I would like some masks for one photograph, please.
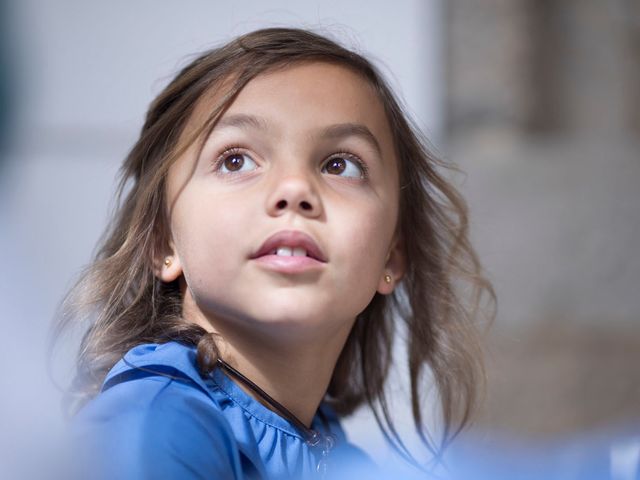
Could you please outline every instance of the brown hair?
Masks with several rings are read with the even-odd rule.
[[[107,372],[130,348],[145,342],[160,343],[173,340],[198,347],[198,366],[204,375],[213,368],[217,353],[213,337],[202,328],[181,320],[181,298],[177,283],[164,284],[155,276],[157,261],[168,246],[168,218],[165,191],[166,174],[171,164],[191,143],[213,128],[218,117],[251,79],[266,71],[305,61],[331,62],[354,70],[372,85],[385,107],[399,162],[400,192],[399,230],[403,239],[408,268],[400,285],[391,296],[376,294],[364,311],[359,314],[337,363],[326,395],[339,415],[347,415],[366,402],[371,408],[385,437],[406,459],[414,460],[396,431],[384,389],[393,359],[394,337],[401,327],[406,338],[411,407],[416,430],[428,448],[435,454],[468,423],[484,378],[476,325],[482,293],[495,300],[491,286],[481,273],[479,262],[468,240],[467,208],[462,198],[437,170],[447,166],[430,153],[426,142],[406,116],[384,79],[368,60],[326,38],[306,30],[275,28],[252,32],[201,55],[184,68],[151,104],[140,137],[122,166],[114,218],[106,230],[95,259],[66,297],[54,329],[57,336],[75,323],[88,325],[78,352],[76,379],[72,388],[81,403],[96,395]],[[442,440],[438,445],[426,431],[422,406],[429,374],[438,390],[443,422]],[[184,128],[199,100],[214,91],[223,98],[207,120],[183,143]],[[471,302],[464,302],[457,292],[465,281]]]

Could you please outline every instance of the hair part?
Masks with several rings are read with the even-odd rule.
[[[78,351],[76,379],[70,390],[77,398],[76,408],[97,394],[108,371],[128,350],[142,343],[161,343],[173,340],[197,347],[198,367],[203,375],[214,369],[218,353],[214,336],[197,325],[187,323],[181,316],[182,300],[177,282],[162,283],[154,274],[170,240],[169,217],[165,184],[169,167],[194,141],[204,140],[222,114],[248,82],[260,74],[303,62],[317,61],[337,64],[355,71],[373,87],[385,108],[398,160],[400,191],[398,230],[402,237],[407,269],[398,289],[386,297],[377,293],[357,318],[336,365],[326,396],[339,415],[348,415],[365,403],[370,406],[385,437],[406,459],[418,465],[396,430],[385,387],[394,358],[393,341],[398,332],[398,322],[402,322],[407,336],[407,367],[410,383],[410,401],[416,432],[437,458],[446,444],[469,422],[485,379],[477,325],[483,294],[495,305],[495,296],[469,241],[467,204],[437,170],[451,167],[431,154],[418,128],[410,122],[382,76],[367,59],[322,36],[306,30],[273,28],[255,31],[242,36],[221,47],[201,54],[180,72],[150,105],[140,136],[121,167],[115,213],[102,238],[94,260],[65,298],[54,326],[54,339],[75,325],[87,326]],[[440,442],[434,441],[424,425],[424,396],[429,375],[437,388],[444,427]],[[213,93],[220,100],[204,122],[191,133],[185,129],[200,101]],[[470,287],[470,303],[466,303],[460,293],[462,283]]]

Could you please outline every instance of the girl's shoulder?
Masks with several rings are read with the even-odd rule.
[[[185,412],[190,414],[186,416],[192,420],[205,419],[213,422],[224,431],[227,422],[216,407],[217,400],[197,371],[194,349],[174,342],[164,344],[144,344],[133,348],[109,371],[104,380],[99,394],[84,406],[77,415],[73,423],[79,425],[95,419],[115,421],[121,418],[125,419],[130,427],[158,428],[156,416],[162,418],[165,424],[170,423],[174,415],[179,415],[181,421],[185,421]]]
[[[241,463],[232,428],[197,370],[195,362],[195,351],[187,346],[172,342],[165,344],[151,344],[139,345],[128,352],[107,374],[100,393],[80,410],[73,420],[71,427],[72,441],[84,461],[81,475],[90,474],[90,478],[144,478],[154,476],[162,478],[203,478],[217,475],[221,478],[241,478]]]

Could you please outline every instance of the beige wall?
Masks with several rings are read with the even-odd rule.
[[[448,153],[468,174],[463,187],[471,205],[473,234],[483,261],[497,288],[499,310],[489,349],[490,383],[483,425],[516,430],[525,434],[548,435],[582,430],[640,418],[640,254],[640,132],[637,121],[640,93],[639,17],[633,2],[500,0],[475,1],[455,0],[448,2],[446,53]]]

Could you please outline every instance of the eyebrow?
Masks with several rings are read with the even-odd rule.
[[[255,116],[244,114],[234,114],[232,115],[224,116],[215,125],[214,129],[229,127],[234,127],[244,129],[249,129],[251,128],[264,131],[268,130],[268,123],[263,119]]]
[[[334,139],[352,136],[358,137],[370,145],[381,158],[382,156],[382,152],[378,140],[370,130],[365,125],[353,123],[344,123],[342,124],[337,124],[329,126],[323,129],[320,134],[320,137]]]
[[[341,123],[332,125],[322,128],[317,136],[320,138],[337,139],[352,136],[358,137],[370,145],[381,158],[382,156],[382,151],[378,140],[368,127],[362,124],[354,123]],[[252,129],[263,131],[269,131],[269,124],[265,119],[251,115],[245,114],[233,114],[221,118],[216,125],[214,129],[230,127],[234,127],[247,130]]]

